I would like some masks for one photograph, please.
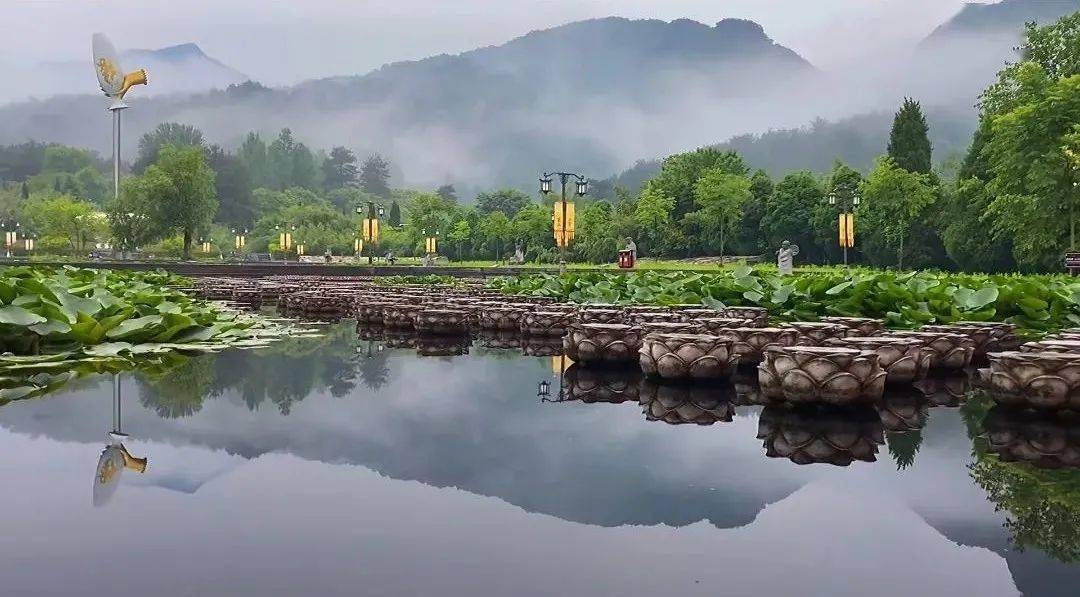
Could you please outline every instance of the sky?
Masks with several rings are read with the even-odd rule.
[[[90,36],[95,31],[107,32],[119,50],[162,47],[187,42],[197,43],[207,54],[267,85],[286,85],[313,78],[364,73],[386,63],[500,44],[528,32],[582,19],[609,16],[664,19],[689,18],[712,24],[728,16],[759,21],[774,40],[795,50],[822,69],[840,69],[861,63],[866,57],[909,46],[961,9],[964,0],[649,0],[41,0],[0,0],[0,20],[5,34],[0,37],[0,64],[32,65],[43,62],[88,59]]]

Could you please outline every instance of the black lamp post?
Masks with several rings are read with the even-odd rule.
[[[848,248],[854,246],[854,209],[860,205],[860,197],[856,191],[850,190],[844,193],[845,197],[839,197],[837,191],[833,190],[828,197],[829,206],[839,206],[839,216],[838,221],[839,241],[843,251],[843,266],[848,267]]]
[[[574,204],[567,202],[567,184],[572,178],[575,182],[576,194],[580,197],[586,195],[588,184],[587,180],[583,175],[565,172],[558,172],[548,173],[544,172],[540,178],[540,192],[547,196],[551,191],[552,177],[558,176],[561,184],[561,191],[560,200],[555,203],[553,214],[553,230],[556,242],[560,252],[560,274],[566,274],[566,249],[574,234]]]
[[[367,201],[367,217],[363,218],[362,225],[361,238],[368,245],[369,249],[368,260],[370,266],[373,262],[374,245],[378,242],[379,236],[379,220],[384,214],[384,210],[383,206],[372,201]],[[364,212],[363,207],[357,206],[356,210],[357,216],[362,216]]]

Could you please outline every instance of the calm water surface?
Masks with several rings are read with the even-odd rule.
[[[133,458],[147,457],[147,470],[122,469],[115,487],[94,487],[112,424],[114,377],[84,377],[50,396],[0,406],[0,473],[5,505],[0,543],[2,595],[836,595],[1076,595],[1080,582],[1080,518],[1080,480],[1075,470],[1044,471],[989,455],[980,424],[990,405],[978,399],[962,407],[929,407],[908,432],[886,430],[876,413],[794,415],[774,407],[726,406],[699,394],[626,380],[560,375],[560,359],[474,345],[462,356],[422,356],[404,339],[363,339],[342,323],[325,338],[290,341],[261,351],[235,351],[191,359],[165,375],[123,374],[120,379],[123,444]],[[877,449],[874,462],[796,464],[776,442],[819,435]],[[843,451],[810,447],[794,460],[843,458]],[[551,383],[550,402],[537,398],[540,381]],[[421,346],[426,354],[455,352],[454,347]],[[624,402],[557,401],[561,398],[599,398]],[[668,424],[682,420],[714,421],[711,425]],[[1052,433],[1080,433],[1064,422]]]

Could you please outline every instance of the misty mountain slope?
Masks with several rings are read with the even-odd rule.
[[[197,44],[187,43],[154,50],[131,50],[121,53],[120,62],[127,71],[142,67],[148,71],[150,85],[139,90],[141,95],[187,94],[204,92],[213,89],[220,89],[249,80],[246,75],[205,54]],[[0,91],[0,102],[31,97],[44,98],[61,94],[92,92],[96,90],[96,79],[88,55],[85,61],[54,62],[33,67],[33,76],[23,78],[25,85]]]
[[[827,173],[837,159],[863,172],[871,170],[875,159],[886,152],[893,114],[885,111],[858,115],[832,122],[819,119],[804,127],[772,130],[765,133],[740,135],[714,145],[722,149],[732,149],[741,154],[751,168],[765,170],[775,178],[797,170],[808,170],[818,173]],[[962,155],[967,149],[977,123],[975,111],[930,107],[926,109],[935,164],[951,156]],[[636,192],[644,182],[658,173],[661,166],[661,159],[647,159],[636,162],[633,166],[606,180],[598,188],[605,189],[618,185]]]
[[[287,126],[312,147],[347,145],[362,154],[379,150],[402,167],[406,183],[423,186],[448,182],[531,186],[539,169],[570,168],[601,177],[640,156],[668,153],[742,132],[805,122],[819,112],[809,103],[788,107],[793,93],[818,80],[819,72],[793,52],[774,43],[756,23],[729,19],[710,26],[686,20],[670,22],[608,18],[578,22],[528,34],[500,46],[385,66],[366,75],[309,81],[287,89],[268,89],[252,84],[189,97],[144,97],[140,88],[131,98],[132,109],[125,113],[127,148],[135,148],[130,140],[163,121],[172,120],[198,125],[211,141],[234,146],[249,129],[270,135]],[[32,138],[108,150],[109,124],[101,98],[88,95],[22,103],[0,108],[0,144]]]
[[[1021,42],[1025,22],[1049,24],[1063,16],[1080,10],[1080,0],[1004,0],[994,4],[968,4],[954,17],[938,27],[920,43],[915,52],[911,71],[918,82],[917,90],[920,97],[932,97],[936,103],[951,102],[955,105],[973,103],[970,98],[977,96],[1007,62],[1017,60],[1014,48]]]

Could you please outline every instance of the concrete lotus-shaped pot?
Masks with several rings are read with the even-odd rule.
[[[624,323],[624,312],[620,309],[611,308],[613,309],[588,307],[578,311],[576,317],[576,322],[584,324],[594,323],[607,324],[620,324]]]
[[[760,414],[757,438],[762,440],[768,458],[786,458],[799,465],[821,463],[839,466],[847,466],[856,461],[874,462],[879,448],[884,442],[883,426],[876,412],[870,406],[828,407],[769,405]]]
[[[805,346],[822,346],[830,339],[842,338],[848,336],[848,327],[839,324],[823,322],[790,322],[787,326],[798,331],[799,335],[798,345]]]
[[[746,327],[742,328],[722,328],[711,330],[712,335],[732,341],[734,353],[738,356],[740,364],[756,364],[762,360],[764,350],[770,347],[781,346],[792,346],[796,344],[798,339],[798,332],[792,329],[782,328],[765,328]]]
[[[643,334],[637,327],[620,324],[573,324],[563,339],[563,346],[566,355],[576,362],[584,364],[625,364],[637,362],[638,352],[641,347]]]
[[[690,380],[723,379],[729,377],[738,364],[738,357],[734,354],[731,340],[709,335],[677,334],[654,334],[645,335],[639,354],[639,361],[642,372],[648,377],[666,380]]]
[[[736,318],[699,318],[694,322],[701,325],[710,333],[716,333],[721,330],[736,328],[760,328],[761,326],[752,325],[752,320]]]
[[[687,424],[710,425],[719,422],[732,422],[735,410],[731,388],[719,385],[687,384],[667,384],[646,379],[641,381],[640,402],[643,413],[648,421],[658,421],[673,425]]]
[[[527,311],[517,307],[497,307],[485,306],[477,309],[477,324],[480,329],[508,331],[518,331],[520,328],[521,320]]]
[[[1038,341],[1030,342],[1022,344],[1018,349],[1022,352],[1057,352],[1080,353],[1080,340],[1060,340],[1048,338]]]
[[[572,317],[572,313],[552,311],[531,311],[524,314],[521,319],[520,326],[520,331],[525,334],[536,336],[562,337],[566,334]]]
[[[384,339],[386,348],[403,349],[415,349],[419,343],[416,335],[413,331],[398,327],[399,328],[385,328]]]
[[[704,326],[698,323],[690,322],[643,322],[634,324],[638,328],[645,334],[656,333],[673,333],[696,334],[703,334],[707,332]]]
[[[652,311],[632,312],[626,311],[624,314],[624,322],[634,325],[645,323],[682,322],[682,318],[676,313],[668,311],[658,312]]]
[[[726,312],[719,310],[700,307],[694,308],[686,308],[675,311],[682,321],[693,322],[699,319],[710,318],[723,318],[727,317]]]
[[[410,329],[414,328],[416,316],[424,307],[418,304],[395,304],[383,307],[383,324],[388,327]]]
[[[521,347],[521,337],[516,330],[511,331],[501,330],[481,330],[479,334],[479,340],[482,347],[495,349],[516,349]]]
[[[842,325],[848,328],[847,336],[868,337],[873,337],[878,335],[884,331],[884,322],[880,320],[870,318],[833,316],[820,318],[824,322]]]
[[[793,346],[789,347],[769,347],[764,352],[764,359],[758,369],[759,380],[764,397],[798,403],[821,403],[835,405],[848,405],[873,402],[883,396],[886,373],[880,366],[877,353],[844,348]]]
[[[992,399],[1003,405],[1049,410],[1080,409],[1080,354],[1057,352],[1025,352],[1012,351],[989,354],[990,372],[989,381]]]
[[[767,309],[759,307],[726,307],[723,311],[724,315],[721,317],[736,319],[745,319],[751,322],[749,327],[766,327],[768,324],[769,314]]]
[[[990,330],[992,340],[997,343],[988,348],[989,351],[998,350],[1002,351],[1015,350],[1021,343],[1016,333],[1017,328],[1015,324],[1000,322],[989,322],[959,321],[953,325],[985,328]]]
[[[1053,469],[1068,468],[1080,468],[1080,417],[1075,413],[1045,413],[1011,408],[998,405],[990,410],[982,422],[983,431],[989,442],[989,451],[998,455],[999,459],[1005,462],[1025,462],[1039,468]]]
[[[380,301],[370,301],[368,302],[358,302],[354,304],[353,310],[353,314],[358,323],[369,324],[383,324],[383,311],[385,307],[393,305],[391,303]]]
[[[923,349],[921,340],[892,336],[884,336],[866,337],[850,336],[842,339],[831,339],[826,343],[830,346],[837,346],[875,352],[879,357],[879,364],[887,373],[886,382],[891,384],[900,383],[909,383],[926,375],[930,367],[932,356],[930,352]]]
[[[611,403],[616,404],[639,399],[641,384],[641,375],[634,370],[611,370],[588,368],[574,364],[564,374],[563,382],[567,392],[566,399],[590,403]]]
[[[930,350],[931,356],[930,368],[953,370],[964,369],[971,365],[974,353],[975,343],[973,339],[953,333],[920,331],[895,331],[888,334],[908,338],[914,338],[923,342],[923,348]]]
[[[471,325],[471,312],[464,310],[438,309],[422,309],[416,313],[414,323],[415,330],[423,334],[453,334],[458,335],[467,334]]]
[[[977,326],[953,324],[947,325],[926,325],[920,331],[954,334],[966,337],[974,342],[973,358],[982,359],[987,353],[1001,350],[999,338],[994,335],[994,328],[983,326]]]

